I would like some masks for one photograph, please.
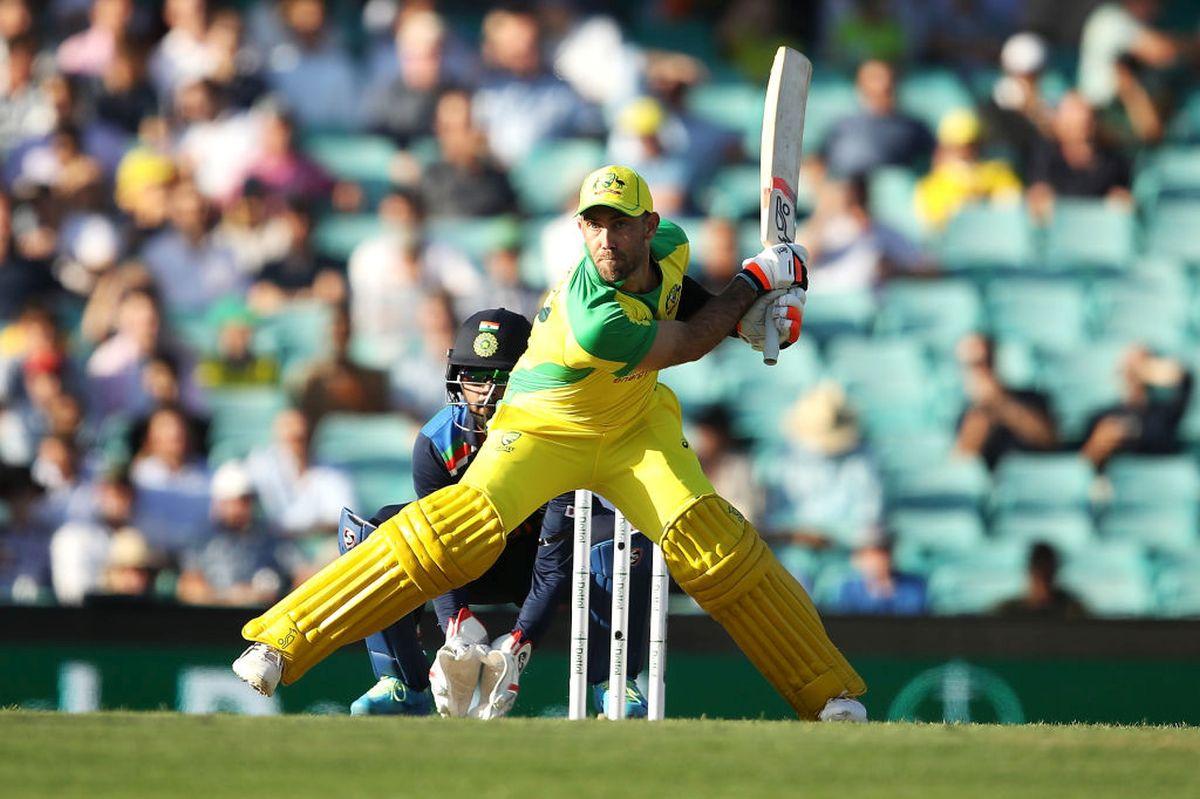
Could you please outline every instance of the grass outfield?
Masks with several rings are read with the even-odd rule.
[[[692,720],[617,723],[527,719],[490,722],[302,716],[258,718],[143,713],[63,714],[0,711],[0,793],[6,797],[265,797],[341,799],[358,796],[452,798],[566,796],[570,799],[656,796],[905,797],[1179,797],[1200,795],[1200,729],[1150,727],[1020,726],[873,724],[862,726]]]

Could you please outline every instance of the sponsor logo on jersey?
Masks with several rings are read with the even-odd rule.
[[[521,437],[522,433],[518,431],[511,431],[502,434],[499,439],[499,450],[506,452],[512,452],[514,443]]]
[[[475,338],[473,344],[473,349],[476,354],[484,359],[493,356],[498,350],[499,344],[497,337],[492,332],[481,332]]]
[[[639,370],[620,378],[615,378],[613,381],[614,384],[621,384],[641,379],[647,376],[649,372],[645,370]]]
[[[677,284],[672,287],[667,296],[665,309],[667,314],[669,315],[673,314],[679,301],[681,294],[681,284]]]

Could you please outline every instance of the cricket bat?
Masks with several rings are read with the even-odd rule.
[[[778,47],[767,86],[762,127],[760,172],[761,203],[760,238],[764,247],[795,240],[797,191],[799,183],[805,113],[812,73],[812,65],[808,58],[792,48]],[[776,364],[779,353],[779,332],[770,319],[765,329],[763,360],[768,365]]]

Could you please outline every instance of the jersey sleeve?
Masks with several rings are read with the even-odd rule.
[[[414,443],[412,462],[412,468],[414,489],[419,499],[456,482],[455,478],[450,474],[442,458],[432,440],[423,433],[419,433]]]

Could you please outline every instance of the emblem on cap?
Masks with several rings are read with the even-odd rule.
[[[619,195],[626,189],[626,183],[614,172],[611,171],[597,177],[593,182],[592,187],[593,194],[614,194]]]
[[[475,354],[483,358],[487,358],[495,355],[499,348],[499,343],[497,338],[492,332],[480,332],[473,341],[473,349]]]

